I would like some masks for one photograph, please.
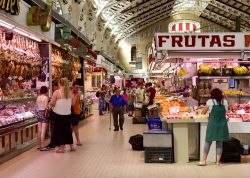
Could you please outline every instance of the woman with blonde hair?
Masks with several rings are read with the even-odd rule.
[[[50,105],[51,106],[53,111],[54,127],[54,142],[55,146],[57,146],[56,152],[59,153],[64,153],[65,145],[69,144],[71,149],[69,150],[73,151],[75,150],[73,146],[73,139],[71,129],[71,124],[70,119],[72,102],[72,98],[69,86],[69,83],[67,78],[63,78],[58,81],[59,86],[59,89],[54,92],[51,100]]]

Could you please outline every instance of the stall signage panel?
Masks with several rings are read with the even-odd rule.
[[[9,13],[13,15],[19,15],[20,11],[19,0],[0,0],[0,9],[4,10]]]
[[[240,50],[249,49],[250,51],[250,33],[210,33],[188,34],[184,34],[162,33],[158,33],[155,35],[155,39],[156,47],[157,51],[164,50]]]

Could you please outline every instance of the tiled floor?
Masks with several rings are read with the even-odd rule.
[[[194,163],[186,164],[145,164],[143,152],[136,152],[131,150],[131,146],[128,142],[130,136],[137,133],[141,133],[146,129],[146,125],[131,125],[131,119],[127,119],[125,123],[124,131],[117,132],[109,131],[109,119],[108,115],[100,117],[95,115],[81,123],[80,135],[83,143],[83,147],[77,147],[77,152],[68,152],[64,154],[57,154],[52,151],[48,152],[38,152],[35,148],[9,161],[4,164],[0,165],[0,177],[5,178],[11,177],[22,178],[93,178],[174,178],[250,178],[250,164],[235,164],[225,165],[219,168],[213,165],[205,167],[197,167]]]

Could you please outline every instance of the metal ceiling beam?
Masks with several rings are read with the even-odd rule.
[[[222,2],[220,2],[217,0],[211,0],[211,1],[210,5],[214,5],[213,6],[218,8],[222,10],[227,12],[236,16],[239,15],[237,16],[241,16],[241,18],[245,18],[248,19],[250,18],[250,14],[247,13],[236,8]],[[237,12],[237,14],[232,14],[235,12]]]
[[[233,0],[233,2],[241,4],[243,6],[244,5],[250,8],[250,0]],[[231,7],[233,7],[228,4],[223,2],[223,1],[219,1],[221,2]],[[239,10],[240,10],[240,9],[239,8]]]
[[[115,20],[117,16],[118,17],[121,13],[123,11],[131,6],[133,6],[138,3],[138,1],[134,1],[136,2],[131,3],[126,6],[126,4],[124,8],[118,9],[118,10],[115,15],[114,15],[108,19],[108,21],[105,25],[106,28],[113,20],[114,18]],[[142,0],[142,2],[145,2],[150,0]]]
[[[141,27],[130,33],[124,34],[123,38],[129,37],[130,36],[147,27],[160,21],[170,16],[162,16],[164,17],[159,17],[156,19],[154,19],[156,20],[151,22],[147,24],[146,24]]]
[[[155,18],[161,15],[162,13],[162,15],[164,14],[168,16],[171,12],[171,9],[166,9],[162,10],[161,12],[161,10],[156,13],[153,13],[152,16],[144,17],[140,20],[138,18],[138,21],[132,25],[131,25],[127,28],[123,29],[125,28],[122,28],[122,32],[126,31],[134,27],[135,26],[139,25],[140,23],[149,21],[150,19]]]
[[[222,24],[226,24],[225,23],[233,30],[235,29],[235,21],[233,21],[229,19],[228,18],[214,12],[210,11],[206,9],[202,12],[202,15],[206,14],[204,15],[209,19],[213,21],[223,25],[223,26],[226,26]],[[249,30],[249,28],[245,27],[247,26],[241,25],[241,28],[245,30]],[[213,18],[217,19],[214,21]]]
[[[168,2],[170,3],[163,4],[159,4],[159,5],[148,10],[144,12],[139,12],[133,15],[133,17],[127,20],[124,20],[121,24],[129,23],[133,21],[137,21],[138,19],[143,18],[143,17],[148,15],[149,14],[156,13],[160,10],[161,12],[161,10],[166,8],[167,10],[172,9],[174,4],[173,2]]]
[[[160,5],[158,4],[163,4],[167,3],[175,5],[174,4],[174,0],[160,0],[162,1],[155,0],[151,1],[153,0],[146,2],[148,3],[143,4],[143,8],[140,8],[143,10],[139,11],[139,8],[141,7],[135,7],[132,9],[131,9],[125,13],[121,13],[120,15],[116,17],[116,19],[124,15],[128,15],[126,14],[132,13],[133,15],[125,18],[121,23],[123,23],[129,20],[134,17],[146,12],[157,7],[158,6]]]

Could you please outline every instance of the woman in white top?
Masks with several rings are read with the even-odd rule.
[[[37,96],[36,105],[36,112],[38,123],[38,139],[39,145],[38,149],[40,149],[40,151],[47,151],[47,150],[44,146],[44,144],[45,136],[48,124],[48,120],[44,117],[45,111],[45,110],[48,106],[48,99],[47,94],[48,90],[46,86],[42,86],[40,90],[40,93],[38,97]]]
[[[52,119],[54,119],[54,142],[55,146],[57,146],[56,152],[59,153],[64,153],[64,148],[66,144],[69,144],[71,149],[69,150],[73,151],[75,150],[73,146],[73,139],[71,129],[71,124],[70,119],[72,102],[71,91],[70,93],[69,83],[67,78],[63,78],[59,80],[59,89],[54,92],[51,100],[50,105],[52,107],[53,113]]]

